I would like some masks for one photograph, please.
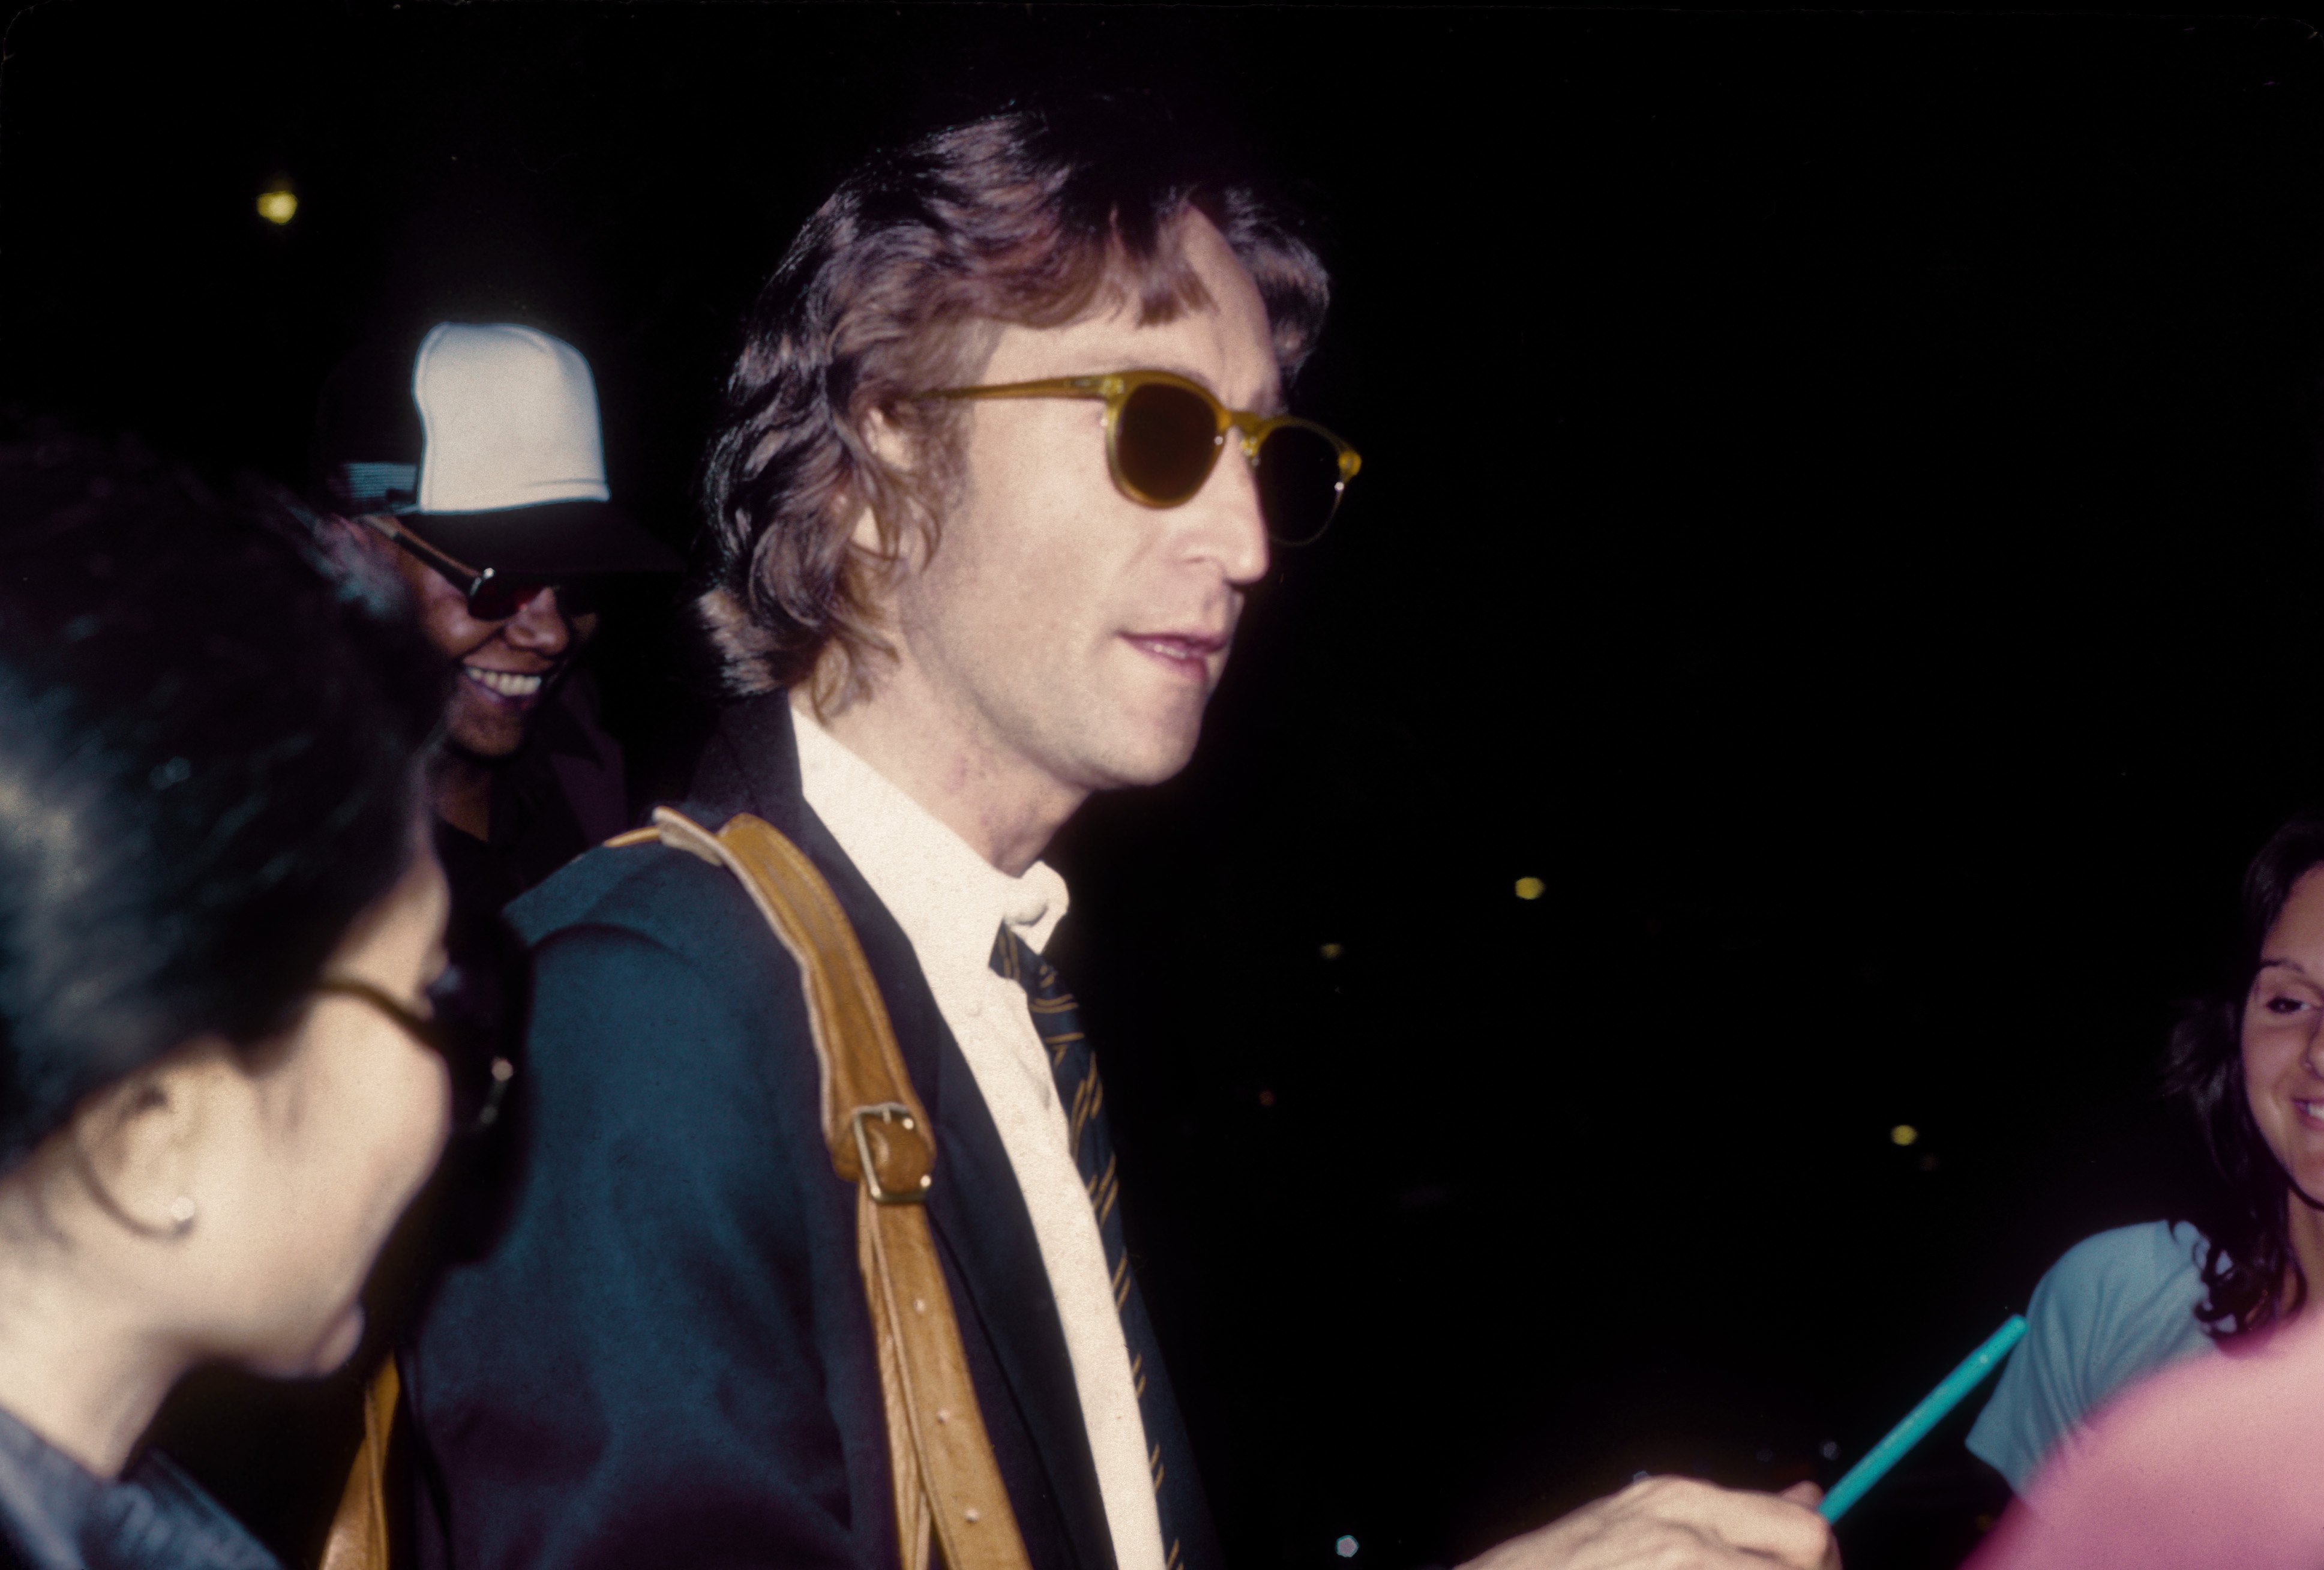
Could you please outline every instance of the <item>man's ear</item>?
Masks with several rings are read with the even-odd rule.
[[[908,476],[916,466],[917,456],[914,443],[889,420],[884,411],[874,409],[865,417],[862,428],[862,438],[876,461],[892,476]],[[878,521],[870,496],[861,497],[857,516],[850,538],[852,546],[875,559],[889,559],[892,553],[880,536]]]
[[[887,415],[885,411],[875,408],[870,411],[863,421],[862,437],[877,459],[890,469],[908,472],[915,465],[914,445]]]

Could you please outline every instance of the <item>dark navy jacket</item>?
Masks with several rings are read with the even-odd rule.
[[[447,1269],[405,1360],[421,1457],[420,1562],[477,1570],[517,1566],[754,1565],[894,1570],[898,1551],[874,1346],[857,1261],[853,1188],[832,1173],[820,1127],[816,1065],[796,968],[731,874],[680,852],[652,845],[592,852],[511,907],[510,917],[535,951],[536,999],[505,1223],[483,1256]],[[793,839],[818,864],[848,914],[882,991],[911,1079],[935,1124],[938,1155],[930,1209],[975,1386],[1035,1570],[1113,1570],[1113,1555],[1063,1334],[1029,1218],[996,1130],[901,931],[801,799],[788,706],[778,694],[731,708],[706,756],[688,810],[709,827],[750,810]],[[1208,1527],[1194,1482],[1172,1477],[1174,1512]]]

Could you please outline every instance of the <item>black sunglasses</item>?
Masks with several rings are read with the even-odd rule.
[[[456,953],[427,992],[430,1012],[423,1017],[374,984],[354,977],[326,977],[316,984],[316,992],[354,997],[379,1010],[414,1039],[437,1052],[446,1063],[452,1086],[452,1131],[456,1137],[478,1135],[499,1122],[514,1079],[530,998],[530,968],[521,947],[505,936]]]
[[[462,592],[469,616],[479,621],[503,621],[514,617],[527,604],[545,591],[555,590],[559,614],[567,618],[592,614],[599,608],[595,586],[588,579],[555,580],[502,576],[493,567],[474,568],[417,535],[386,514],[369,514],[364,520]]]

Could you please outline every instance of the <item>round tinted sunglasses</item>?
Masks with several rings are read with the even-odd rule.
[[[1138,371],[942,390],[924,395],[931,399],[1076,398],[1103,401],[1102,425],[1111,475],[1117,488],[1130,500],[1152,508],[1176,507],[1192,499],[1204,487],[1231,430],[1254,475],[1263,517],[1271,538],[1286,546],[1310,543],[1323,532],[1362,461],[1356,450],[1340,437],[1310,420],[1228,409],[1199,383],[1166,371]]]
[[[590,614],[598,608],[594,586],[586,579],[557,581],[500,576],[493,568],[474,568],[414,533],[387,514],[370,514],[364,520],[462,592],[469,616],[485,622],[510,620],[540,594],[554,588],[559,613],[567,618]]]
[[[512,975],[491,974],[491,967],[452,963],[427,990],[431,1013],[423,1017],[372,983],[351,977],[326,977],[316,984],[316,992],[355,998],[380,1011],[416,1040],[436,1051],[446,1062],[452,1090],[452,1132],[456,1136],[479,1134],[497,1122],[516,1071],[516,1039],[523,1025],[522,984]]]

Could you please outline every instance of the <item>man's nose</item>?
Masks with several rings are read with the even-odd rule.
[[[570,642],[570,630],[558,604],[556,588],[546,588],[525,602],[503,629],[503,637],[512,646],[551,658],[561,656]]]
[[[1190,547],[1201,556],[1216,561],[1223,577],[1231,583],[1246,586],[1264,577],[1270,559],[1268,537],[1257,488],[1255,469],[1245,458],[1231,434],[1202,490],[1185,507],[1192,515]]]

